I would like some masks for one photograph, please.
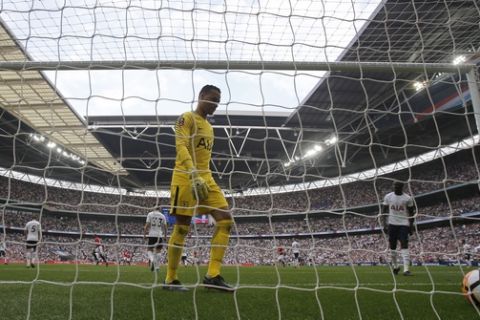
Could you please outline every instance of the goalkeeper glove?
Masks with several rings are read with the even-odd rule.
[[[190,175],[191,184],[193,197],[197,200],[202,201],[208,198],[208,194],[210,190],[206,182],[196,171],[192,171]]]

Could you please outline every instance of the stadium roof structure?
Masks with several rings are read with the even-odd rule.
[[[211,166],[223,188],[238,191],[252,187],[304,182],[351,173],[405,159],[462,139],[476,132],[473,115],[469,110],[468,91],[464,75],[459,72],[454,74],[438,74],[426,72],[400,72],[393,69],[380,72],[365,71],[351,72],[329,72],[291,115],[275,114],[234,113],[228,114],[217,112],[210,120],[214,128],[216,138]],[[420,1],[385,1],[340,57],[339,61],[382,62],[433,62],[450,63],[456,54],[472,55],[480,42],[479,14],[474,2],[449,2],[447,11],[444,2]],[[38,131],[56,138],[65,130],[79,129],[81,133],[94,137],[108,152],[89,159],[100,168],[100,163],[119,163],[129,174],[120,178],[122,187],[129,189],[157,188],[168,189],[175,156],[173,126],[176,116],[130,116],[125,117],[90,117],[75,124],[65,124],[56,130],[50,130],[55,123],[37,126]],[[111,175],[95,176],[96,182],[109,185],[118,183]],[[426,90],[417,92],[412,86],[416,80],[427,81],[432,85]],[[59,95],[45,100],[43,108],[63,103]],[[97,148],[96,142],[80,141],[79,146]],[[42,156],[43,164],[37,164],[38,169],[44,167],[49,158],[47,153]],[[310,158],[307,152],[313,148],[323,151]],[[74,149],[76,141],[65,140],[65,146]],[[49,169],[49,177],[55,177],[60,170]],[[35,130],[34,120],[25,123]],[[2,164],[7,167],[8,159],[2,159]],[[31,148],[25,144],[19,144],[21,148]],[[16,162],[20,165],[32,166],[32,164]],[[18,111],[15,116],[25,118]],[[64,174],[58,174],[58,178],[65,178]],[[19,108],[7,109],[13,112]]]
[[[100,176],[115,173],[125,174],[126,172],[97,139],[88,131],[84,120],[70,108],[60,93],[56,90],[54,85],[38,71],[21,70],[23,71],[0,71],[0,106],[10,114],[3,113],[0,119],[1,127],[3,131],[1,142],[3,152],[0,158],[0,164],[6,168],[17,166],[23,170],[35,172],[38,174],[38,170],[47,166],[56,167],[59,174],[63,179],[70,180],[72,175],[71,170],[62,170],[62,167],[83,167],[81,163],[73,159],[87,159],[93,167],[86,170]],[[0,23],[0,61],[27,61],[29,57],[13,38],[7,27]],[[50,148],[47,153],[38,150],[33,151],[31,143],[33,133],[41,133],[41,139],[48,139],[50,146],[60,146]],[[54,156],[49,156],[50,151]],[[81,178],[78,174],[76,179]],[[65,171],[69,173],[60,174]]]

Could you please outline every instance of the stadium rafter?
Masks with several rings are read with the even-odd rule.
[[[0,81],[2,85],[0,91],[0,106],[23,121],[32,129],[60,147],[62,151],[66,149],[104,171],[117,174],[123,174],[127,173],[94,136],[88,131],[84,120],[71,109],[68,104],[52,83],[44,77],[40,70],[0,70]],[[30,61],[29,57],[13,37],[4,23],[0,21],[0,63],[6,63],[13,61]]]
[[[233,70],[325,70],[329,71],[290,116],[278,117],[272,124],[270,114],[237,117],[233,114],[217,115],[212,119],[219,135],[212,166],[222,180],[224,189],[241,190],[246,188],[276,186],[288,183],[302,183],[312,181],[319,177],[327,178],[353,173],[405,159],[405,153],[412,156],[419,155],[433,148],[454,143],[474,134],[465,122],[475,129],[473,112],[462,113],[461,108],[471,109],[470,101],[464,97],[465,73],[476,65],[475,59],[463,64],[452,65],[452,54],[461,53],[474,56],[480,33],[471,33],[472,28],[478,28],[478,8],[474,2],[451,3],[424,1],[408,2],[382,1],[336,61],[312,61],[307,54],[293,61],[268,59],[245,61],[234,58],[205,60],[203,56],[182,56],[177,60],[171,60],[171,52],[167,52],[164,58],[156,60],[143,60],[137,56],[129,59],[108,60],[108,52],[99,52],[101,59],[81,60],[63,59],[59,61],[51,60],[46,56],[40,61],[27,61],[23,60],[0,62],[2,68],[41,70],[90,70],[120,68],[124,70],[203,68]],[[126,186],[161,188],[168,186],[173,156],[171,123],[154,128],[150,121],[164,123],[165,117],[154,117],[137,125],[126,125],[132,117],[117,119],[103,119],[88,116],[88,127],[116,159],[123,160],[135,183],[124,181]],[[413,103],[423,93],[415,93],[412,89],[413,82],[425,78],[431,81],[443,71],[451,72],[439,82],[458,91],[460,109],[452,111],[425,110]],[[322,150],[320,156],[296,162],[296,158],[302,159],[320,141]],[[424,91],[423,103],[436,107],[429,89]],[[326,145],[335,132],[337,143]],[[409,142],[405,150],[401,148],[406,138]],[[158,142],[156,138],[158,134],[167,140]],[[41,42],[38,48],[47,48],[46,43]],[[440,138],[435,135],[436,129],[440,130]],[[409,117],[411,122],[399,123]],[[57,127],[60,132],[69,127]],[[384,124],[390,122],[395,124],[389,127]],[[268,144],[262,143],[268,137]],[[44,28],[48,35],[51,30]]]

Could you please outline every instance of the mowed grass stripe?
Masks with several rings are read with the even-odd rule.
[[[200,285],[206,267],[180,267],[179,272],[180,279],[192,289],[187,293],[163,291],[161,285],[165,272],[165,267],[156,275],[145,267],[131,266],[110,267],[82,265],[41,265],[39,269],[27,269],[22,265],[1,265],[0,270],[0,299],[2,306],[1,319],[26,319],[29,306],[31,319],[154,319],[226,319],[360,319],[359,313],[362,319],[438,319],[436,313],[443,319],[480,319],[479,315],[460,293],[460,283],[467,268],[443,267],[428,267],[428,274],[423,267],[413,267],[414,277],[393,276],[387,267],[308,267],[294,268],[256,267],[224,267],[222,273],[229,283],[238,284],[239,288],[233,295],[206,289]],[[436,291],[432,291],[433,287],[430,275],[435,283]]]

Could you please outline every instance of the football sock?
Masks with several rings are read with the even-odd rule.
[[[161,254],[159,253],[155,253],[154,258],[155,264],[154,262],[154,266],[157,270],[160,266],[161,260]]]
[[[410,259],[409,253],[409,249],[401,249],[401,253],[403,260],[404,272],[407,271],[409,271]]]
[[[233,225],[233,220],[222,220],[217,222],[214,234],[211,241],[210,259],[207,272],[207,277],[214,277],[220,274],[221,265],[229,240],[231,226]]]
[[[31,262],[31,255],[30,251],[27,251],[26,254],[26,265],[29,266],[30,266]]]
[[[397,256],[397,251],[395,250],[391,250],[391,260],[393,268],[397,268],[398,267]]]
[[[189,231],[189,226],[183,225],[174,225],[173,231],[168,243],[168,251],[167,255],[168,259],[167,266],[167,273],[165,281],[167,283],[171,283],[172,281],[177,279],[177,270],[185,242],[185,238]]]

